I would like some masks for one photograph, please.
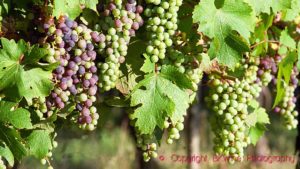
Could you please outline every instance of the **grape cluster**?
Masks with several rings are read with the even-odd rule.
[[[257,72],[258,77],[257,81],[261,81],[263,86],[268,86],[268,85],[272,80],[273,84],[276,83],[276,76],[278,68],[277,69],[277,65],[281,60],[281,58],[278,54],[277,56],[273,56],[275,57],[268,56],[260,58],[259,69]]]
[[[285,127],[289,130],[297,128],[298,122],[297,118],[298,114],[298,112],[299,111],[295,110],[296,104],[296,98],[294,95],[295,90],[298,84],[298,80],[297,77],[299,73],[296,67],[294,67],[294,68],[291,75],[290,83],[289,84],[285,84],[284,82],[284,88],[285,90],[283,98],[281,102],[274,108],[274,112],[279,113],[281,114],[284,121],[284,123]]]
[[[166,55],[166,51],[167,47],[171,47],[173,43],[172,37],[177,29],[178,28],[177,21],[178,12],[179,8],[182,4],[182,0],[146,0],[147,6],[144,12],[145,16],[149,18],[146,23],[146,29],[149,33],[150,39],[149,43],[146,49],[146,53],[150,58],[152,62],[157,63],[161,58],[161,60],[165,59]]]
[[[213,130],[216,136],[214,140],[215,144],[214,149],[217,154],[224,155],[229,157],[229,162],[231,163],[242,160],[244,154],[244,150],[250,142],[250,139],[247,134],[248,127],[245,120],[248,115],[248,105],[250,101],[258,97],[261,90],[261,86],[254,81],[257,79],[257,73],[258,67],[254,65],[244,64],[244,66],[247,70],[243,79],[239,80],[239,79],[232,80],[228,79],[221,79],[213,75],[209,76],[212,80],[209,82],[210,86],[209,95],[205,99],[208,105],[215,113],[213,117],[212,124]]]
[[[95,36],[97,33],[90,30],[84,25],[80,25],[76,22],[71,20],[65,16],[63,16],[58,19],[57,23],[45,23],[44,28],[47,33],[47,42],[45,46],[49,51],[49,55],[46,59],[47,62],[52,63],[60,63],[53,73],[53,77],[56,85],[50,95],[45,100],[46,107],[43,105],[41,111],[49,116],[58,109],[60,110],[66,107],[67,104],[75,103],[75,110],[79,112],[77,120],[81,127],[90,130],[94,129],[99,117],[96,108],[92,105],[96,100],[98,78],[97,73],[97,68],[95,63],[96,55],[94,44],[96,38],[100,38],[100,35]]]
[[[100,10],[101,16],[100,23],[95,26],[96,30],[103,33],[99,34],[94,33],[92,36],[98,44],[97,46],[98,50],[97,51],[102,59],[97,65],[100,70],[100,74],[99,74],[101,81],[99,81],[99,87],[106,91],[107,91],[115,87],[116,81],[120,75],[120,64],[124,62],[127,54],[128,47],[131,37],[135,35],[135,31],[139,29],[143,24],[143,20],[140,15],[143,11],[143,7],[137,4],[135,0],[129,0],[123,5],[121,0],[115,0],[110,2],[106,5],[103,5]]]
[[[135,131],[137,143],[137,147],[141,149],[143,151],[143,155],[144,161],[148,162],[151,158],[155,158],[158,156],[156,150],[157,150],[157,146],[154,135],[145,134],[141,134],[141,132],[136,128],[135,127]],[[178,122],[174,123],[170,122],[171,121],[168,117],[164,122],[164,124],[163,128],[167,130],[168,134],[167,141],[166,139],[167,144],[172,144],[174,141],[175,138],[177,141],[180,137],[180,136],[179,132],[183,130],[184,129],[184,125],[183,123],[184,121],[184,117],[181,117]],[[134,126],[135,126],[135,122],[136,121],[131,121],[131,125]],[[132,120],[131,115],[129,115],[129,118]]]

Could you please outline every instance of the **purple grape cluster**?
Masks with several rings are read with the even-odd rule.
[[[96,43],[100,37],[97,32],[93,32],[85,26],[74,21],[65,16],[61,16],[55,24],[44,24],[44,28],[47,33],[47,39],[50,55],[45,59],[52,64],[58,62],[59,66],[53,71],[53,77],[56,84],[54,89],[46,99],[47,115],[50,116],[54,111],[64,109],[69,104],[75,103],[75,109],[78,113],[78,117],[77,121],[82,128],[90,130],[94,129],[99,117],[97,110],[92,104],[96,101],[97,85],[98,82],[97,69],[95,62],[97,54],[95,50],[94,43]]]
[[[143,7],[137,4],[135,0],[129,0],[124,4],[119,0],[115,0],[105,4],[101,4],[101,7],[99,7],[99,12],[101,13],[101,17],[99,23],[95,25],[95,29],[100,32],[103,32],[99,35],[93,32],[92,37],[98,44],[98,53],[101,58],[98,64],[100,80],[98,86],[105,91],[107,91],[115,87],[116,81],[120,75],[120,64],[124,62],[127,54],[128,47],[131,37],[135,36],[135,31],[139,29],[144,23],[142,18],[140,15],[143,11]]]
[[[262,82],[263,86],[267,86],[271,81],[273,84],[276,83],[276,76],[278,68],[277,66],[278,64],[281,60],[281,56],[278,55],[274,57],[269,56],[263,57],[260,58],[259,69],[257,72],[257,76],[260,77],[256,80]]]

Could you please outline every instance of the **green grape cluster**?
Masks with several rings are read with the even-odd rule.
[[[295,102],[296,100],[294,96],[295,87],[290,85],[286,85],[285,88],[285,90],[283,100],[275,109],[275,111],[278,111],[281,115],[284,121],[284,123],[285,127],[289,130],[297,128],[298,122],[297,118],[298,114],[298,110],[294,110],[296,106]]]
[[[298,114],[298,112],[299,111],[295,110],[297,100],[294,94],[295,91],[298,85],[298,79],[297,77],[299,73],[296,67],[294,67],[294,69],[292,71],[289,84],[287,84],[283,82],[285,91],[284,94],[282,101],[274,108],[274,112],[276,113],[280,113],[284,122],[284,126],[289,130],[297,128],[298,122],[297,118]]]
[[[229,157],[229,162],[233,163],[236,161],[242,161],[244,154],[244,150],[250,143],[250,139],[248,135],[247,136],[248,127],[246,124],[246,119],[249,113],[248,110],[248,105],[251,100],[256,99],[261,91],[261,84],[257,84],[255,81],[257,77],[256,73],[258,68],[257,66],[245,64],[245,68],[247,68],[244,78],[240,80],[238,79],[233,80],[225,79],[221,79],[213,75],[209,78],[213,79],[210,82],[211,86],[208,97],[207,96],[206,101],[215,113],[212,119],[212,124],[213,130],[216,136],[214,140],[215,145],[213,150],[220,155],[224,155]]]
[[[157,151],[157,141],[155,136],[150,134],[141,134],[141,133],[136,127],[135,130],[137,146],[139,148],[143,151],[143,157],[145,162],[147,162],[152,158],[157,158],[158,155],[156,151]],[[180,133],[178,133],[184,129],[184,123],[183,125],[184,119],[184,117],[182,117],[177,121],[179,122],[174,123],[170,122],[170,119],[168,118],[164,121],[164,125],[163,127],[168,133],[167,139],[166,142],[167,144],[171,144],[175,141],[173,140],[178,140],[180,137]],[[131,121],[130,125],[135,126],[135,121]],[[131,115],[128,116],[131,117]]]
[[[177,23],[178,19],[177,20],[178,15],[177,13],[179,8],[182,4],[182,0],[146,0],[147,5],[144,12],[145,16],[149,18],[146,23],[146,29],[149,33],[150,39],[149,43],[146,49],[146,53],[150,58],[152,62],[157,63],[161,58],[161,60],[165,59],[166,55],[166,49],[172,46],[173,42],[172,37],[175,33],[178,27]]]

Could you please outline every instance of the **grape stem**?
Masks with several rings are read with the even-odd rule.
[[[281,42],[274,40],[264,40],[255,44],[250,47],[252,49],[259,45],[263,43],[278,43],[278,44]]]

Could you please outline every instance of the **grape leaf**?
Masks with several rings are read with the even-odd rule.
[[[32,64],[37,62],[42,58],[47,57],[45,56],[49,55],[49,51],[48,50],[44,48],[40,48],[39,46],[35,45],[31,47],[26,55],[24,55],[24,57],[22,61],[22,64]]]
[[[1,156],[6,159],[10,166],[13,166],[14,164],[14,157],[11,151],[7,145],[5,143],[4,145],[0,145],[0,156]]]
[[[34,63],[29,59],[32,58],[35,62],[39,57],[45,56],[43,50],[40,50],[35,47],[31,50],[27,44],[22,40],[18,41],[17,43],[13,40],[9,40],[2,38],[1,40],[3,48],[0,51],[0,91],[5,88],[12,87],[16,87],[19,95],[25,98],[30,105],[32,101],[32,98],[39,97],[44,97],[48,95],[53,87],[52,80],[52,75],[51,71],[45,71],[40,68],[36,68],[26,65],[26,63]]]
[[[74,19],[79,16],[82,10],[81,9],[80,4],[80,0],[54,0],[53,15],[58,18],[59,17],[63,15],[69,15],[67,16],[71,19]]]
[[[69,15],[67,16],[71,19],[74,19],[78,17],[82,12],[84,8],[88,8],[94,11],[97,11],[96,6],[98,2],[98,0],[54,0],[54,3],[53,14],[55,17],[59,17],[62,15]]]
[[[255,124],[257,125],[251,127],[249,131],[249,136],[252,144],[255,145],[256,145],[257,142],[264,133],[266,129],[264,126],[258,123],[259,124]]]
[[[292,0],[292,4],[290,9],[283,10],[282,15],[282,20],[285,21],[293,21],[300,13],[300,1],[298,0]]]
[[[294,39],[290,36],[287,29],[286,29],[282,31],[280,37],[280,44],[285,46],[291,49],[296,49],[296,43]]]
[[[257,16],[258,15],[262,13],[270,14],[272,4],[272,0],[248,0],[248,2],[253,8]]]
[[[0,126],[0,140],[4,141],[5,143],[9,148],[13,154],[15,159],[17,160],[21,160],[26,154],[27,156],[27,150],[23,144],[21,143],[21,139],[22,139],[19,133],[15,130],[7,127],[2,124]]]
[[[273,13],[277,13],[279,11],[289,9],[291,8],[292,3],[291,1],[293,0],[272,0],[272,6],[271,6]]]
[[[171,81],[179,87],[179,88],[184,89],[192,89],[193,87],[191,80],[184,74],[181,73],[176,67],[172,66],[163,66],[161,72],[162,77],[163,77]]]
[[[163,129],[164,121],[166,117],[170,117],[173,123],[177,122],[182,116],[186,114],[186,110],[188,107],[189,99],[188,94],[170,81],[164,78],[165,75],[152,73],[147,75],[144,80],[140,81],[133,92],[132,92],[130,105],[136,108],[132,116],[137,120],[135,124],[142,134],[148,134],[152,133],[156,127]]]
[[[150,73],[155,71],[155,63],[151,62],[151,61],[150,57],[146,54],[144,54],[145,60],[143,65],[140,70],[144,72],[145,73]]]
[[[277,92],[273,107],[274,107],[279,104],[282,100],[284,96],[285,90],[285,85],[289,84],[290,80],[290,78],[294,64],[297,59],[297,53],[295,52],[289,52],[285,58],[279,63],[279,68],[277,76],[277,83],[276,88]]]
[[[267,113],[265,109],[260,107],[258,102],[255,100],[253,100],[249,103],[248,108],[249,114],[246,120],[246,124],[251,127],[253,127],[257,124],[259,123],[262,124],[270,124],[270,120]]]
[[[210,38],[214,38],[209,51],[209,55],[212,57],[217,57],[220,63],[228,66],[232,68],[234,67],[236,62],[240,61],[242,54],[239,50],[242,46],[235,47],[236,41],[228,38],[226,42],[226,37],[233,31],[237,31],[241,36],[247,40],[250,36],[250,33],[254,30],[255,24],[255,16],[251,6],[242,0],[224,0],[224,1],[221,7],[217,9],[214,1],[208,0],[202,0],[195,8],[193,14],[193,19],[194,23],[198,23],[199,25],[198,31],[202,32]],[[242,38],[238,40],[243,41]]]
[[[228,35],[232,30],[234,30],[241,34],[244,38],[248,39],[250,36],[250,32],[254,30],[255,22],[255,16],[253,15],[253,11],[251,7],[246,3],[242,0],[224,0],[224,3],[222,7],[218,9],[216,7],[214,1],[208,0],[202,0],[195,8],[193,14],[193,19],[194,23],[199,23],[199,27],[198,30],[211,38],[216,37],[220,37]]]
[[[51,72],[45,71],[39,68],[35,68],[27,71],[21,70],[21,71],[18,78],[17,84],[19,91],[20,94],[25,97],[25,98],[30,105],[31,103],[33,98],[42,97],[43,97],[47,96],[53,87],[52,81],[49,79],[52,79],[52,75]]]
[[[1,109],[0,110],[0,121],[4,123],[9,123],[13,125],[15,127],[19,129],[27,128],[32,128],[31,120],[29,111],[23,108],[19,108],[13,109],[14,106],[16,106],[16,103],[11,102],[1,101],[0,104]]]
[[[28,143],[29,147],[29,153],[40,159],[44,158],[52,147],[51,140],[51,138],[48,131],[44,130],[34,130],[26,139]]]
[[[96,12],[97,12],[97,8],[98,0],[80,0],[80,3],[83,4],[84,4],[85,8],[88,8]]]

